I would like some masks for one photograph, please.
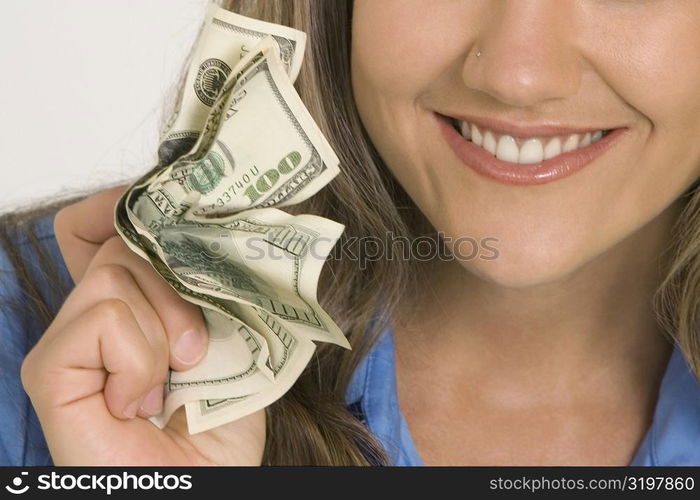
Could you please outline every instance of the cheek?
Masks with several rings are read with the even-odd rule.
[[[453,61],[458,61],[465,45],[464,39],[468,34],[464,24],[460,22],[463,12],[448,2],[427,2],[423,0],[360,0],[355,2],[353,14],[351,53],[352,57],[353,73],[379,91],[385,92],[387,96],[404,96],[411,99],[437,80]]]
[[[695,58],[691,59],[679,58],[670,65],[674,68],[668,70],[671,75],[669,80],[662,79],[652,90],[653,82],[650,82],[650,95],[655,97],[649,100],[648,109],[649,116],[654,126],[651,136],[651,141],[657,151],[664,156],[666,170],[663,175],[674,173],[674,182],[690,182],[698,175],[700,168],[700,37],[694,47]]]
[[[427,2],[423,0],[356,0],[353,15],[351,51],[351,76],[353,93],[360,117],[373,143],[391,171],[417,202],[422,199],[435,187],[433,178],[435,168],[430,166],[428,150],[432,131],[428,125],[429,112],[421,104],[421,97],[435,87],[444,87],[443,83],[449,78],[459,77],[469,34],[464,4],[451,2]]]
[[[599,53],[607,50],[611,57],[606,58],[597,69],[604,75],[607,83],[632,107],[645,117],[651,129],[649,143],[652,149],[666,157],[655,159],[669,165],[688,164],[688,156],[694,156],[700,162],[700,71],[700,2],[694,2],[675,11],[650,12],[651,19],[631,17],[613,32],[591,32],[587,43]],[[682,177],[688,170],[676,169]],[[634,26],[645,26],[641,31]],[[608,47],[619,47],[611,52]]]
[[[615,66],[606,68],[607,82],[633,107],[642,115],[648,126],[644,143],[630,154],[630,172],[619,169],[619,184],[622,188],[617,203],[617,220],[624,216],[629,220],[652,215],[668,206],[700,176],[700,37],[700,2],[697,3],[694,14],[682,13],[658,17],[664,22],[647,23],[648,28],[642,31],[642,36],[626,41],[622,52],[626,56],[613,61]],[[632,32],[628,27],[621,31]]]

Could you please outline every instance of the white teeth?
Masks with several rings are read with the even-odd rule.
[[[495,136],[491,131],[486,131],[484,134],[482,147],[491,153],[491,154],[496,155],[497,148],[497,144]]]
[[[577,134],[572,134],[566,141],[563,146],[562,149],[564,153],[572,151],[578,148],[579,140],[579,135]]]
[[[578,146],[579,148],[583,148],[589,146],[591,143],[591,133],[586,133],[584,137],[581,141]]]
[[[483,139],[481,134],[477,127],[477,126],[472,124],[471,129],[471,141],[475,144],[479,146],[482,146]]]
[[[503,135],[499,140],[496,153],[496,157],[501,160],[514,163],[517,163],[519,158],[519,149],[515,140],[512,136],[507,135]]]
[[[503,161],[522,164],[536,164],[574,150],[584,148],[601,140],[605,133],[601,130],[592,133],[588,132],[582,135],[578,134],[572,134],[568,136],[559,136],[550,138],[544,146],[545,138],[534,138],[516,140],[513,136],[503,134],[499,135],[487,129],[480,130],[476,125],[465,122],[458,122],[458,127],[464,137]]]
[[[460,128],[462,136],[466,139],[469,140],[471,139],[471,126],[466,122],[461,122],[460,124]]]
[[[562,154],[562,145],[561,140],[558,136],[549,141],[547,145],[544,149],[544,160],[550,159],[561,154]]]
[[[532,138],[526,141],[520,149],[520,154],[518,163],[523,164],[532,164],[541,163],[544,159],[544,149],[540,140]]]

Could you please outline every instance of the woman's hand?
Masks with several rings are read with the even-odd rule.
[[[54,220],[54,233],[68,270],[76,284],[80,281],[92,259],[103,244],[110,238],[118,235],[114,226],[114,211],[117,202],[128,186],[122,185],[101,191],[94,195],[78,202],[67,206],[58,211]]]
[[[77,284],[40,340],[25,358],[21,373],[22,381],[39,417],[54,463],[62,465],[115,464],[129,465],[218,464],[260,464],[265,441],[265,415],[263,410],[236,421],[199,434],[189,435],[183,406],[177,410],[163,431],[145,418],[161,411],[163,395],[162,390],[169,369],[182,370],[190,368],[202,359],[207,345],[207,334],[200,308],[184,300],[157,274],[150,264],[131,251],[113,229],[113,206],[124,187],[103,192],[62,210],[55,224],[57,238],[69,270]]]

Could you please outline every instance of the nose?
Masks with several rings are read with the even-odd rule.
[[[467,87],[485,93],[505,104],[516,107],[528,107],[546,101],[564,98],[577,93],[581,78],[580,62],[576,49],[575,0],[489,0],[485,5],[482,16],[483,22],[470,52],[465,61],[462,70],[462,79]],[[483,54],[476,58],[477,49]]]

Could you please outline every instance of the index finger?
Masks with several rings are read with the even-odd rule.
[[[57,212],[54,222],[54,233],[68,270],[76,284],[81,280],[90,262],[103,243],[117,234],[114,225],[114,212],[117,201],[126,190],[128,185],[120,185],[100,192],[95,195],[65,207]]]

